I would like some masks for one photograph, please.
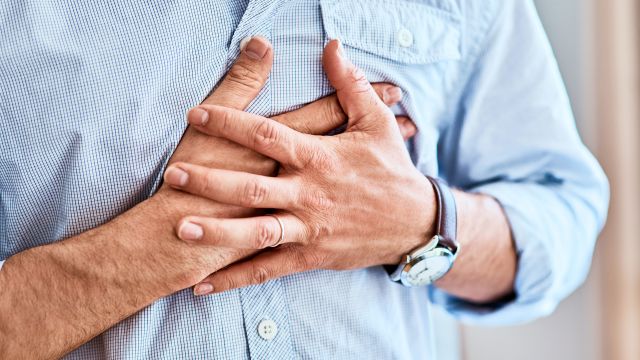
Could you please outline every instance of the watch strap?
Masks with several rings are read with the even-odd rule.
[[[440,236],[441,238],[439,245],[446,247],[454,254],[457,253],[458,248],[457,237],[457,215],[455,199],[453,193],[447,184],[442,180],[428,176],[427,178],[433,186],[435,194],[437,211],[435,225],[436,225],[435,234]]]
[[[459,247],[457,240],[457,215],[455,199],[450,187],[442,180],[428,176],[426,176],[434,189],[436,208],[435,229],[435,235],[439,237],[438,247],[446,247],[454,256],[457,254]],[[392,281],[400,282],[400,275],[405,265],[404,263],[399,265],[384,265],[386,271],[390,276]]]

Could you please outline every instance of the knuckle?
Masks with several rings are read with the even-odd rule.
[[[388,84],[384,83],[376,83],[378,84],[373,84],[372,86],[376,94],[381,100],[384,99],[384,92],[387,88]]]
[[[239,88],[239,90],[257,90],[261,89],[266,79],[262,73],[248,64],[240,62],[234,65],[229,71],[226,78],[231,85]]]
[[[330,223],[328,218],[325,214],[321,214],[317,217],[319,217],[320,221],[313,225],[308,227],[305,234],[307,243],[312,243],[318,245],[322,245],[326,240],[334,235],[334,231],[332,229],[328,224]]]
[[[233,125],[235,120],[233,113],[227,109],[223,110],[225,111],[221,111],[219,117],[215,120],[218,120],[214,123],[216,123],[220,133],[224,135],[224,134],[228,134],[232,128]]]
[[[253,134],[252,138],[254,139],[256,147],[267,148],[272,146],[280,139],[280,134],[276,126],[275,121],[264,119],[255,126],[253,130]]]
[[[221,242],[224,238],[224,232],[221,227],[216,224],[217,223],[212,223],[205,231],[205,235],[209,243],[217,243]]]
[[[360,68],[353,66],[348,72],[347,76],[349,80],[355,84],[354,91],[357,92],[365,92],[369,90],[370,84],[367,79],[365,74]]]
[[[312,265],[315,268],[324,268],[327,262],[327,257],[324,252],[317,249],[315,251],[311,251],[307,252],[304,253],[304,259],[305,263]]]
[[[276,239],[276,233],[275,229],[269,221],[260,221],[258,224],[256,233],[254,241],[255,248],[259,249],[263,249],[268,247],[275,243]]]
[[[319,227],[315,226],[310,226],[306,231],[305,235],[307,244],[308,243],[317,243],[319,238],[320,238],[321,232]]]
[[[328,152],[323,150],[322,148],[317,147],[309,150],[309,162],[314,168],[319,170],[325,173],[329,174],[336,170],[336,159]]]
[[[267,196],[268,190],[267,186],[259,180],[249,180],[244,186],[242,190],[241,199],[243,206],[248,207],[256,207],[262,204],[265,200]]]
[[[265,267],[261,266],[254,266],[252,270],[251,276],[251,280],[250,280],[252,284],[260,284],[265,282],[269,280],[270,278],[270,273]]]
[[[214,184],[216,183],[214,172],[209,171],[204,174],[204,176],[200,179],[203,179],[199,182],[198,191],[199,193],[203,195],[208,195],[212,194],[214,188]]]
[[[304,207],[319,210],[329,210],[334,207],[334,203],[324,191],[318,190],[312,190],[304,193],[303,198],[300,200]]]
[[[219,119],[220,127],[222,133],[227,133],[228,131],[231,127],[233,123],[233,115],[228,111],[223,111]]]
[[[224,284],[224,288],[229,289],[234,289],[243,286],[243,284],[237,279],[233,276],[227,276],[220,280],[218,282]]]
[[[339,125],[343,123],[347,120],[346,115],[338,102],[337,97],[334,96],[328,100],[328,104],[325,108],[325,118],[331,120],[331,124],[335,125]]]

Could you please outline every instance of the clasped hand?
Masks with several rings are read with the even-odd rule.
[[[324,68],[348,120],[346,132],[333,136],[317,136],[300,133],[274,120],[230,108],[213,105],[202,105],[191,110],[187,120],[195,130],[213,136],[227,139],[275,160],[281,165],[276,177],[218,169],[182,162],[171,164],[165,176],[166,182],[176,189],[218,202],[249,208],[266,209],[261,215],[245,218],[219,218],[195,215],[185,217],[175,226],[178,237],[189,243],[233,248],[262,250],[252,257],[236,263],[213,274],[197,286],[196,293],[218,292],[258,283],[289,274],[316,269],[343,270],[398,263],[402,256],[425,241],[432,231],[435,208],[431,185],[412,163],[393,114],[378,96],[362,72],[347,59],[338,41],[332,41],[326,46],[323,58]]]

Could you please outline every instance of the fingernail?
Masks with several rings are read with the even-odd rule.
[[[408,121],[407,126],[408,128],[408,132],[409,136],[412,136],[416,134],[418,130],[416,126],[412,121]]]
[[[342,43],[339,39],[336,39],[337,43],[338,43],[337,50],[337,56],[340,62],[343,67],[349,67],[353,66],[351,62],[347,56]]]
[[[406,124],[405,124],[401,126],[401,133],[404,139],[407,140],[410,138],[410,129],[406,127]]]
[[[338,39],[336,39],[337,44],[337,54],[340,58],[344,59],[345,55],[344,50],[342,44],[342,42]]]
[[[185,221],[180,227],[178,231],[178,235],[180,239],[187,241],[191,241],[198,240],[203,237],[203,230],[201,226],[191,222]]]
[[[252,37],[243,39],[240,45],[243,52],[249,57],[255,60],[258,60],[264,58],[270,46],[268,40],[261,36],[254,36]]]
[[[244,38],[240,41],[240,50],[243,51],[244,51],[247,45],[252,38],[252,36],[248,36]]]
[[[409,140],[411,138],[416,134],[417,130],[416,126],[414,125],[412,121],[408,120],[404,120],[400,126],[402,135],[405,140]]]
[[[204,126],[208,122],[209,118],[208,112],[201,108],[197,107],[190,110],[187,119],[188,117],[188,122],[193,125]]]
[[[166,170],[165,175],[165,181],[169,184],[175,186],[179,186],[181,187],[186,185],[189,177],[188,173],[181,169],[175,166],[172,166]]]
[[[206,295],[212,293],[214,289],[212,285],[208,283],[200,283],[195,286],[193,291],[194,295],[199,296]]]
[[[388,87],[384,90],[383,95],[383,101],[388,104],[399,102],[402,99],[403,95],[402,91],[399,87],[391,86],[393,87]]]

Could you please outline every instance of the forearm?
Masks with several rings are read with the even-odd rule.
[[[58,243],[28,250],[11,257],[0,273],[0,358],[57,358],[89,340],[119,321],[141,309],[157,299],[189,286],[198,280],[198,274],[205,275],[203,270],[222,267],[224,256],[210,252],[206,254],[193,251],[173,237],[169,226],[162,228],[157,226],[158,222],[149,218],[153,213],[146,202],[106,225]]]
[[[247,252],[215,247],[197,249],[177,239],[172,228],[178,218],[194,211],[219,216],[246,216],[252,211],[195,198],[185,199],[188,195],[164,188],[158,194],[105,225],[69,239],[46,246],[31,249],[10,257],[0,273],[0,358],[56,358],[74,349],[157,299],[193,285],[214,271],[247,255]],[[218,143],[215,165],[225,168],[238,168],[266,174],[275,171],[275,163],[221,139],[208,139]]]
[[[499,203],[492,197],[480,194],[473,194],[460,191],[454,191],[458,213],[458,239],[462,248],[454,266],[448,274],[436,283],[439,288],[452,295],[477,303],[488,303],[499,299],[512,293],[516,274],[517,258],[507,218]]]

